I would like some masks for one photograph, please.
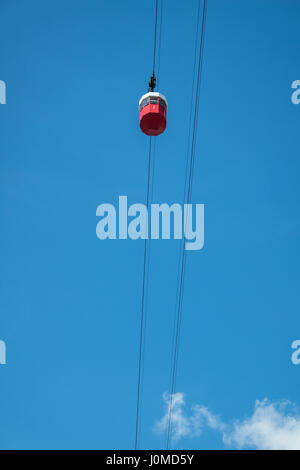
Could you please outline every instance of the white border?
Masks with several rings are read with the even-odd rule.
[[[162,99],[166,104],[167,107],[168,105],[167,101],[165,97],[165,96],[158,92],[149,92],[145,94],[144,94],[139,101],[139,107],[141,103],[145,98],[153,96],[154,97],[158,97]]]

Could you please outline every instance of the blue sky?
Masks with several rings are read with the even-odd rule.
[[[148,139],[138,128],[137,100],[145,93],[152,66],[154,9],[148,1],[56,0],[1,0],[1,56],[0,79],[7,83],[7,105],[0,105],[0,222],[0,338],[7,344],[7,365],[0,365],[0,449],[91,449],[128,449],[134,446],[138,343],[144,241],[120,240],[98,240],[96,236],[96,207],[103,202],[116,204],[120,195],[126,194],[130,203],[145,202],[146,188]],[[291,83],[299,78],[300,4],[295,0],[208,0],[206,33],[192,202],[205,203],[205,245],[201,252],[188,252],[177,388],[185,396],[187,414],[193,404],[205,406],[225,422],[252,416],[255,400],[289,400],[299,408],[300,367],[291,363],[291,342],[300,338],[299,299],[299,237],[300,233],[299,140],[300,107],[291,103]],[[197,2],[164,0],[159,90],[166,95],[169,104],[167,132],[157,138],[154,190],[154,202],[181,202],[183,191]],[[165,436],[153,429],[164,413],[163,393],[167,391],[170,367],[170,344],[175,301],[179,241],[152,241],[149,287],[141,448],[164,448]],[[206,427],[195,438],[189,433],[173,444],[175,448],[220,449],[226,447],[219,433]]]

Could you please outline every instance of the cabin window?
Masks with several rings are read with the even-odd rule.
[[[144,100],[144,106],[147,106],[149,103],[149,97],[145,99]]]
[[[140,112],[142,110],[143,106],[143,102],[141,102],[140,107]]]
[[[160,99],[159,100],[159,105],[165,109],[166,109],[166,104],[164,100]]]
[[[158,104],[158,98],[156,97],[151,97],[150,99],[150,103],[153,104]]]

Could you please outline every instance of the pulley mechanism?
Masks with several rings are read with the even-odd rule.
[[[153,72],[153,73],[151,77],[150,78],[149,83],[148,92],[153,92],[156,85],[156,79],[154,71]]]

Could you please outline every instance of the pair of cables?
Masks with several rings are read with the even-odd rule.
[[[139,341],[138,364],[138,375],[137,392],[136,415],[135,444],[135,449],[137,449],[139,444],[141,425],[142,398],[143,386],[143,380],[145,349],[146,325],[147,303],[148,295],[149,273],[151,245],[151,240],[146,237],[144,246],[142,291],[141,304],[140,327]],[[156,66],[157,64],[157,75],[159,78],[162,22],[163,0],[160,0],[160,9],[159,6],[159,0],[155,0],[155,5],[154,45],[153,62],[153,77],[155,76]],[[152,137],[150,135],[149,142],[148,162],[147,183],[147,194],[146,199],[147,213],[149,212],[149,208],[151,205],[153,195],[154,179],[155,157],[156,143],[152,141]]]
[[[195,161],[196,140],[198,123],[199,99],[200,94],[203,60],[204,41],[205,35],[207,1],[203,0],[203,5],[201,10],[201,0],[199,0],[198,4],[197,23],[194,58],[192,92],[190,110],[189,127],[188,146],[187,150],[184,195],[184,204],[190,204],[192,192]],[[166,449],[169,449],[172,435],[172,423],[174,404],[174,397],[176,389],[176,384],[178,364],[180,333],[181,328],[184,288],[186,259],[185,242],[183,238],[180,248],[178,268],[176,300],[175,309],[173,335],[171,358],[171,367],[169,393],[168,414],[166,440]],[[200,23],[200,16],[201,18],[201,26]]]

